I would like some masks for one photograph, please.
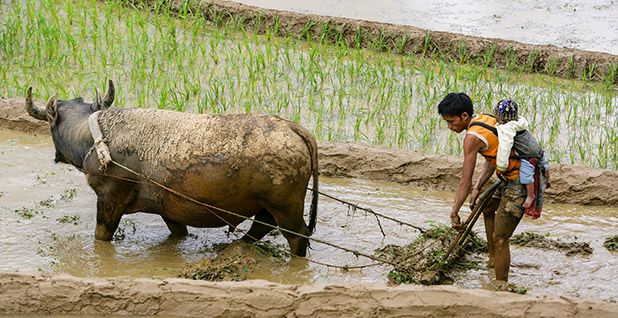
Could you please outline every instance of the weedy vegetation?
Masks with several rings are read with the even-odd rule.
[[[617,236],[609,237],[604,241],[603,246],[610,251],[618,251],[618,234]]]
[[[375,255],[396,264],[387,276],[390,283],[397,284],[421,284],[428,285],[439,284],[452,281],[452,276],[467,270],[478,268],[477,264],[466,259],[468,253],[487,252],[487,244],[473,232],[470,233],[466,244],[455,249],[452,257],[446,260],[446,252],[456,239],[457,233],[442,223],[430,221],[431,229],[423,233],[416,239],[406,246],[388,245],[377,250]]]

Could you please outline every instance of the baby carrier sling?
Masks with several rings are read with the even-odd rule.
[[[524,212],[534,218],[538,218],[541,214],[543,203],[543,198],[544,192],[547,186],[547,171],[542,163],[544,152],[536,139],[527,129],[523,131],[518,131],[515,135],[512,148],[515,152],[515,155],[509,157],[511,158],[528,160],[535,168],[534,176],[535,202],[530,208]],[[483,122],[474,122],[469,125],[473,126],[477,125],[489,130],[497,136],[498,133],[496,128]]]

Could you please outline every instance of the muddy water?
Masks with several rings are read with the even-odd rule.
[[[173,240],[160,217],[141,213],[125,216],[113,242],[98,242],[93,237],[96,209],[96,197],[86,183],[82,173],[71,167],[53,163],[54,151],[50,137],[33,135],[0,129],[0,250],[0,270],[38,270],[64,272],[83,277],[175,277],[183,266],[207,256],[215,256],[219,248],[240,237],[240,233],[229,233],[224,229],[206,229],[190,228],[190,236]],[[605,238],[614,235],[618,214],[615,208],[562,205],[548,205],[541,219],[532,221],[525,218],[516,232],[529,231],[548,235],[555,240],[589,242],[595,251],[592,255],[567,257],[563,253],[515,246],[512,252],[512,281],[528,289],[530,294],[552,294],[566,297],[618,301],[618,254],[608,252],[602,245]],[[453,194],[449,192],[424,190],[407,186],[353,179],[338,179],[322,177],[320,181],[321,191],[421,227],[430,228],[430,222],[446,222]],[[416,230],[382,219],[383,236],[374,216],[352,210],[333,200],[322,198],[320,202],[319,221],[314,237],[369,254],[385,244],[404,244],[418,236]],[[358,270],[343,271],[295,259],[282,268],[271,268],[249,276],[284,283],[360,281],[365,282],[384,282],[389,268],[385,266],[376,266]],[[338,265],[371,264],[372,260],[364,259],[323,244],[313,243],[308,257],[317,261]],[[485,256],[477,258],[480,268],[455,278],[455,285],[470,288],[487,288],[492,275],[482,268]],[[288,243],[279,235],[265,238],[283,248]],[[475,231],[483,232],[479,222]]]
[[[543,0],[539,1],[529,0],[506,1],[493,0],[483,1],[463,0],[457,1],[435,0],[426,1],[420,0],[390,0],[382,1],[360,0],[345,0],[341,1],[325,0],[302,1],[284,0],[234,0],[237,2],[270,9],[275,9],[310,14],[315,14],[415,26],[424,29],[457,33],[474,36],[512,40],[524,43],[545,45],[550,44],[563,47],[618,54],[618,2],[614,0],[583,0],[571,1]]]

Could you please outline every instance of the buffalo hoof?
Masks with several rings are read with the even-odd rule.
[[[95,239],[103,241],[110,241],[113,237],[114,232],[109,230],[105,227],[101,225],[97,224],[95,230]]]

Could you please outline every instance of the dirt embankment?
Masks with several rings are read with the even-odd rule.
[[[79,278],[62,274],[53,275],[37,273],[10,272],[0,274],[0,313],[22,314],[39,313],[101,315],[105,314],[202,317],[419,317],[618,317],[618,304],[581,301],[574,301],[552,296],[532,296],[482,290],[466,290],[448,286],[435,286],[367,284],[357,283],[300,285],[282,285],[259,280],[241,282],[209,282],[180,279],[151,279]]]
[[[357,142],[337,142],[319,141],[319,174],[338,177],[363,178],[417,186],[430,189],[456,190],[461,173],[463,157],[458,157],[392,148],[373,146]],[[550,164],[552,187],[546,191],[546,202],[595,205],[618,206],[618,172],[595,168],[558,164]],[[0,127],[42,134],[50,134],[48,123],[33,119],[24,110],[24,97],[0,99]],[[44,103],[34,100],[38,107],[45,108]],[[483,160],[478,160],[477,174],[480,170]]]
[[[260,8],[234,2],[218,0],[172,0],[169,6],[176,12],[202,12],[205,18],[219,25],[241,23],[247,31],[256,30],[260,33],[268,33],[281,36],[297,36],[302,38],[333,43],[343,42],[352,47],[369,48],[381,51],[397,52],[402,55],[413,54],[439,59],[519,71],[542,73],[561,77],[605,81],[609,83],[618,83],[618,55],[557,47],[552,45],[535,45],[500,39],[477,37],[438,31],[431,31],[411,26],[406,26],[345,18],[304,14]],[[153,4],[159,2],[155,0],[130,0],[135,3]]]
[[[463,157],[458,157],[436,154],[429,154],[416,151],[381,147],[354,142],[334,143],[336,142],[319,141],[319,164],[320,174],[330,176],[363,178],[418,186],[430,189],[441,189],[455,191],[458,184],[463,163]],[[618,172],[595,168],[562,164],[550,164],[551,180],[551,188],[546,190],[545,194],[546,202],[553,203],[618,206]],[[477,163],[477,176],[480,171],[484,160],[480,159]]]
[[[44,134],[50,135],[50,130],[49,125],[45,122],[39,121],[31,117],[25,110],[25,98],[21,97],[13,97],[11,98],[0,98],[0,128],[12,129],[31,133]],[[34,104],[41,109],[45,109],[45,105],[42,101],[34,100]]]

